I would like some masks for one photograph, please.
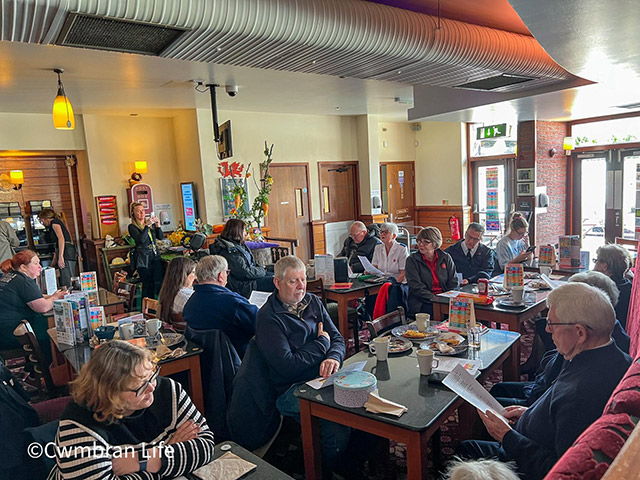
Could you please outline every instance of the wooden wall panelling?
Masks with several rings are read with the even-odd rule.
[[[458,206],[452,205],[443,205],[441,206],[419,206],[416,208],[417,212],[418,224],[423,227],[430,226],[438,228],[442,232],[443,241],[442,250],[457,242],[451,239],[451,232],[449,226],[449,219],[453,214],[460,220],[460,232],[462,237],[471,220],[471,207],[467,205]]]
[[[313,243],[313,253],[321,255],[326,254],[326,235],[325,226],[327,222],[323,220],[313,220],[311,224]]]
[[[388,221],[388,214],[384,213],[383,214],[369,215],[361,215],[359,220],[367,225],[369,225],[375,223],[383,223]]]

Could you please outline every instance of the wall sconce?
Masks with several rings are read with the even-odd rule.
[[[548,154],[550,158],[552,158],[556,155],[557,151],[554,146],[549,150]]]
[[[571,155],[571,151],[575,148],[574,139],[573,137],[565,137],[563,141],[563,149],[565,152],[567,156]]]
[[[53,104],[53,120],[55,129],[72,130],[75,128],[75,120],[72,106],[65,92],[60,76],[64,71],[63,69],[57,68],[53,70],[58,75],[58,88],[56,97]]]
[[[146,161],[135,161],[134,164],[135,171],[132,174],[129,180],[130,187],[142,181],[142,173],[147,173],[148,170]]]
[[[10,181],[13,186],[14,190],[20,190],[22,187],[24,182],[24,178],[23,173],[21,170],[13,170],[11,171],[10,172]]]
[[[134,162],[135,166],[135,172],[142,173],[140,174],[147,173],[148,169],[147,168],[147,162],[145,161],[136,161]]]

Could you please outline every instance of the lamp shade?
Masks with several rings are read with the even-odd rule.
[[[11,183],[15,185],[18,184],[23,184],[24,182],[24,178],[22,170],[14,170],[10,171],[10,179]]]
[[[55,129],[72,130],[75,128],[75,120],[72,106],[68,98],[60,88],[53,104],[53,120]]]
[[[147,162],[145,161],[135,161],[135,171],[138,173],[147,173]]]
[[[563,150],[568,151],[572,151],[574,148],[574,138],[572,137],[565,137],[563,141]]]

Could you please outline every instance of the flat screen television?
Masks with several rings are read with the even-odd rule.
[[[232,144],[231,123],[229,119],[219,127],[219,133],[218,154],[220,159],[224,159],[229,158],[233,156]]]

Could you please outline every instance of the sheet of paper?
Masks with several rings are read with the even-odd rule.
[[[253,290],[251,294],[249,299],[249,303],[256,306],[256,307],[261,308],[266,302],[271,294],[271,292],[267,292],[257,291]]]
[[[462,365],[457,365],[447,377],[443,380],[443,384],[448,387],[457,394],[471,404],[482,411],[490,410],[502,417],[505,412],[504,408],[499,403]]]
[[[373,266],[370,262],[367,257],[363,256],[358,256],[358,258],[361,262],[364,268],[365,272],[377,275],[384,275],[384,272]]]
[[[53,295],[57,290],[56,270],[50,267],[46,267],[43,271],[45,281],[46,295]]]
[[[468,371],[471,376],[475,375],[483,363],[479,360],[474,360],[459,358],[440,356],[436,354],[436,359],[439,361],[438,366],[434,368],[434,371],[440,373],[449,373],[453,371],[456,366],[460,365]]]
[[[550,279],[547,275],[543,274],[541,274],[541,279],[550,286],[552,290],[556,288],[557,288],[557,286],[555,282]]]
[[[305,383],[315,389],[320,389],[328,386],[333,385],[334,379],[337,375],[352,371],[362,371],[367,363],[367,361],[357,362],[344,367],[334,374],[327,378],[319,377]]]

